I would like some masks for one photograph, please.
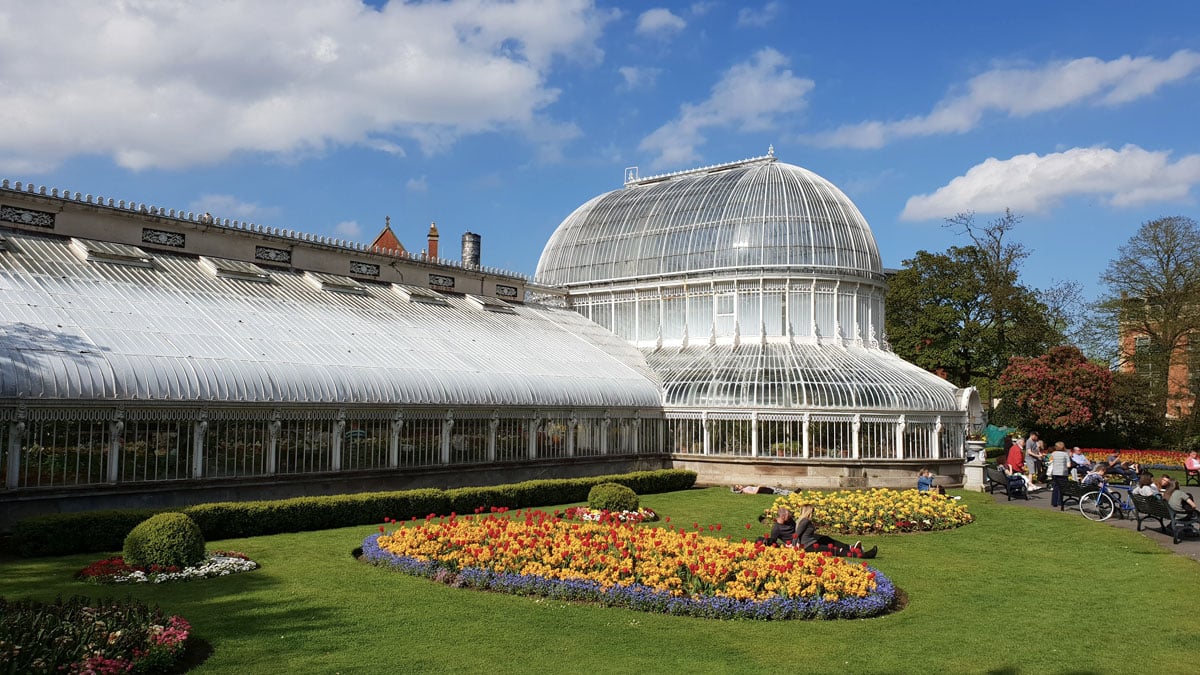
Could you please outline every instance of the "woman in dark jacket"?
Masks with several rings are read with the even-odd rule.
[[[791,512],[786,508],[780,508],[773,523],[772,528],[768,536],[759,540],[762,543],[770,545],[796,545],[797,541],[797,534],[796,523],[793,518]]]

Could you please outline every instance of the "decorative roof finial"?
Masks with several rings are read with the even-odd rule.
[[[774,157],[775,154],[773,144],[770,144],[769,146],[767,155],[770,157]]]
[[[390,216],[385,216],[385,228],[390,228]]]

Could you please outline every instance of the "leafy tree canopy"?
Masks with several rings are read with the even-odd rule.
[[[1099,425],[1111,406],[1113,394],[1113,375],[1108,369],[1091,362],[1075,346],[1059,346],[1050,349],[1045,355],[1033,358],[1013,357],[999,380],[1000,392],[1005,399],[1013,402],[1024,427],[1044,429],[1068,433]]]

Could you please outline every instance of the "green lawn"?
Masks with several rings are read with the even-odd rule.
[[[1191,673],[1200,627],[1195,619],[1200,566],[1136,533],[1088,521],[1073,512],[1061,513],[994,503],[989,495],[963,494],[978,522],[955,531],[865,538],[863,543],[881,547],[874,565],[893,579],[907,597],[907,607],[884,617],[863,620],[770,622],[699,620],[450,588],[356,562],[350,553],[375,527],[361,527],[213,542],[208,547],[241,550],[263,565],[260,570],[224,578],[153,586],[94,586],[73,581],[72,574],[98,555],[42,559],[0,558],[0,595],[48,600],[59,594],[130,595],[185,617],[212,651],[195,673],[364,673],[368,672],[607,673],[658,672],[939,672],[948,673],[1120,672]],[[772,497],[732,494],[725,488],[645,496],[642,502],[678,524],[723,523],[726,532],[757,534],[764,529],[755,519]]]

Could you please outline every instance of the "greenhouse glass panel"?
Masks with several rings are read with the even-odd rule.
[[[386,468],[388,464],[391,425],[391,421],[387,419],[347,420],[342,447],[342,470],[364,470]]]
[[[189,422],[158,420],[128,421],[123,430],[121,446],[119,478],[120,482],[175,480],[190,478],[193,458],[193,447],[194,441],[193,424]]]

